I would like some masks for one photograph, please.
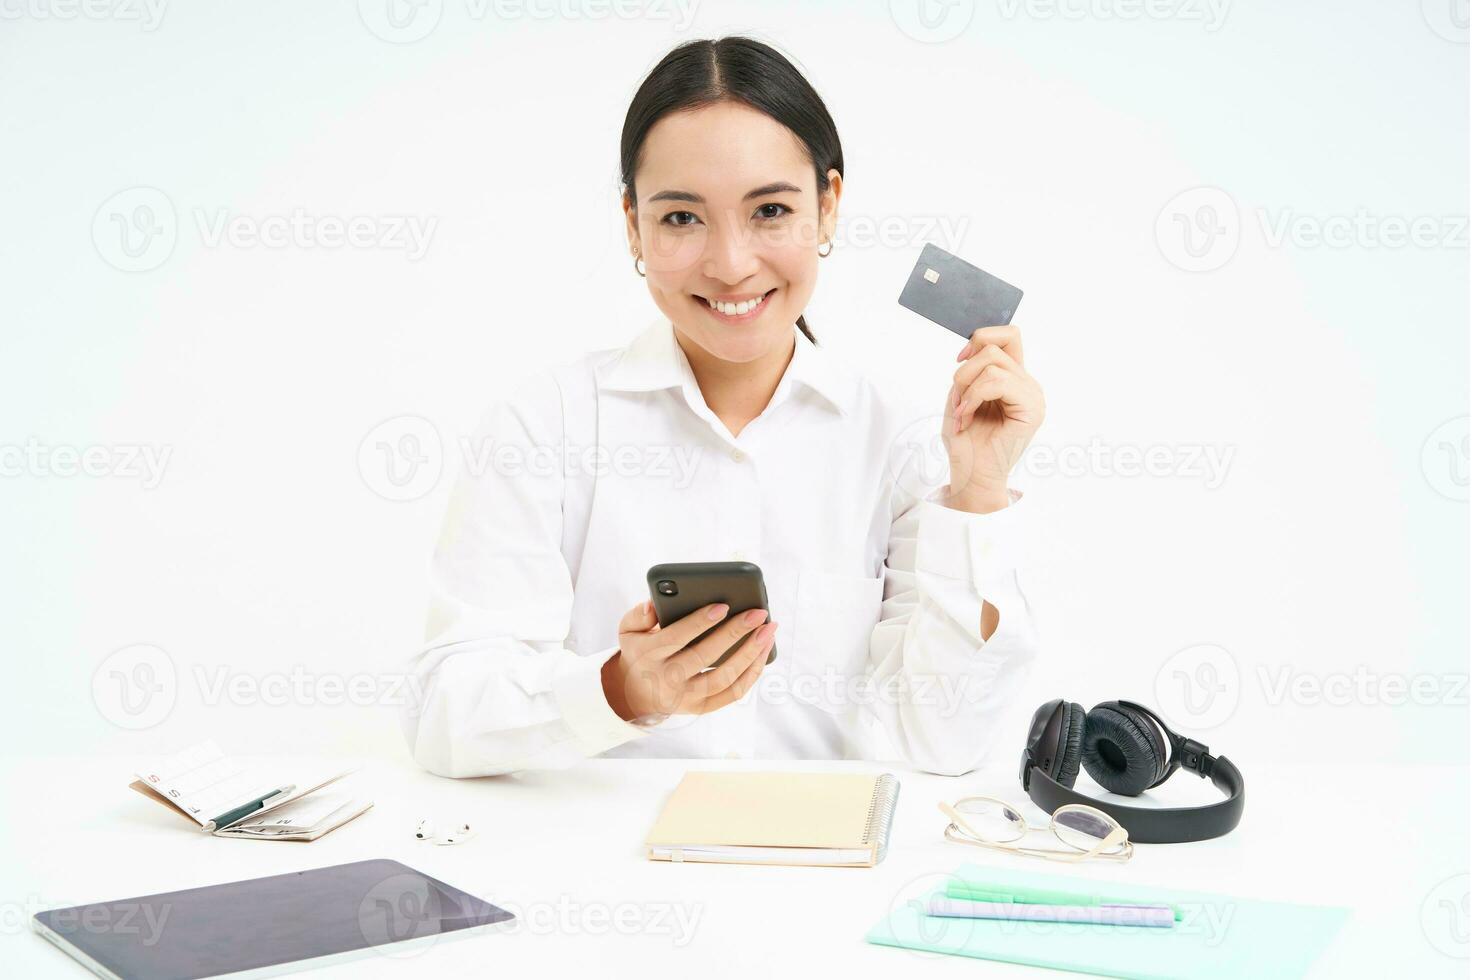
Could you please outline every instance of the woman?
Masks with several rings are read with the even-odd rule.
[[[787,59],[760,41],[733,37],[681,44],[653,69],[633,98],[622,132],[623,207],[634,264],[662,315],[626,348],[590,354],[531,378],[488,413],[476,442],[492,465],[459,481],[435,558],[435,590],[426,645],[414,661],[421,697],[403,716],[413,755],[427,769],[455,777],[568,765],[588,755],[690,757],[903,758],[928,771],[956,774],[973,769],[995,740],[993,724],[1034,658],[1036,639],[1015,571],[1027,511],[1006,479],[1045,413],[1041,389],[1025,370],[1015,327],[979,325],[961,352],[943,413],[948,482],[926,483],[906,452],[913,430],[885,397],[818,347],[803,314],[835,227],[844,164],[836,130],[822,100]],[[715,606],[659,628],[647,599],[646,570],[659,562],[748,560],[762,567],[771,611],[731,617]],[[704,670],[736,639],[755,634],[718,669]]]

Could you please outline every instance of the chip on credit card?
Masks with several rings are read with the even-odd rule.
[[[952,331],[968,340],[975,330],[984,326],[1009,324],[1023,295],[1021,290],[931,243],[926,243],[897,302],[903,306]]]

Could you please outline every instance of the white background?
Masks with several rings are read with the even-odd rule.
[[[1087,465],[1060,473],[1035,452],[1015,478],[1045,521],[1027,576],[1044,618],[1046,650],[1002,756],[1019,751],[1024,718],[1047,697],[1150,702],[1249,772],[1256,759],[1461,762],[1467,717],[1463,565],[1470,497],[1470,233],[1465,161],[1470,155],[1470,37],[1441,2],[1154,3],[932,3],[927,22],[902,3],[514,5],[432,0],[393,26],[380,2],[71,6],[59,0],[0,0],[0,456],[5,753],[108,753],[127,760],[213,736],[229,749],[400,755],[393,673],[421,639],[430,554],[464,433],[487,404],[531,368],[624,343],[657,312],[630,263],[617,208],[617,144],[624,113],[640,78],[673,44],[748,31],[789,53],[828,102],[847,154],[841,228],[807,316],[821,343],[879,382],[941,407],[959,341],[894,302],[923,241],[933,240],[1027,290],[1017,320],[1050,409],[1036,446]],[[244,229],[299,214],[308,223],[366,217],[374,244],[328,247],[298,234],[274,245],[212,236],[219,221]],[[424,419],[426,467],[402,501],[377,442],[404,447],[405,416]],[[73,474],[57,448],[117,461],[110,475]],[[1120,476],[1112,466],[1154,446],[1165,473]],[[168,454],[160,480],[121,463],[133,450]],[[402,217],[429,231],[414,254],[392,230]],[[1420,244],[1384,244],[1387,237],[1419,218]],[[1331,246],[1307,237],[1321,227],[1348,234]],[[1226,466],[1213,472],[1190,461],[1207,451]]]

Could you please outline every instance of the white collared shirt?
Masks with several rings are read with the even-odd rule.
[[[592,353],[534,375],[488,411],[476,435],[476,457],[488,463],[459,475],[433,563],[434,590],[425,645],[412,661],[422,699],[402,716],[412,754],[427,769],[454,777],[569,765],[589,755],[716,758],[902,758],[927,771],[955,774],[972,770],[1000,738],[994,723],[1035,659],[1036,634],[1015,568],[1023,547],[1027,508],[1012,489],[1008,508],[981,516],[942,505],[948,473],[932,474],[941,418],[915,419],[795,328],[793,357],[765,410],[734,436],[706,404],[670,321],[661,317],[625,348]],[[629,724],[610,709],[601,686],[601,667],[618,649],[618,626],[626,611],[649,597],[645,573],[658,562],[746,560],[762,568],[778,655],[744,699],[704,715],[675,715],[650,728]],[[999,611],[999,628],[986,640],[981,637],[982,597]]]

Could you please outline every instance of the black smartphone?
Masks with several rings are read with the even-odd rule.
[[[732,617],[756,608],[769,610],[762,572],[756,564],[742,561],[667,563],[652,566],[647,573],[650,594],[659,625],[664,627],[707,605],[721,602],[730,605],[727,617],[695,637],[695,642],[717,629]],[[752,630],[740,638],[707,669],[718,667],[741,647],[756,631]],[[766,663],[771,663],[776,657],[776,648],[773,642]]]

